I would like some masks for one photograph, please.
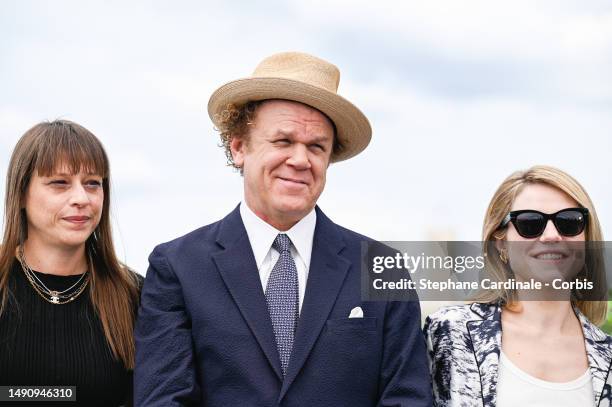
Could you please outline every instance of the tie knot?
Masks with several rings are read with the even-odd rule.
[[[272,247],[278,251],[279,253],[288,252],[290,249],[291,244],[291,240],[289,238],[286,234],[278,234],[273,243]]]

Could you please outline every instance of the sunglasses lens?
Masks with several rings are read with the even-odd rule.
[[[558,213],[554,220],[555,225],[560,234],[567,236],[575,236],[579,234],[584,230],[586,222],[585,221],[585,216],[581,212],[574,210],[561,211],[563,212]]]
[[[546,221],[542,215],[538,213],[534,212],[527,212],[525,213],[521,213],[516,216],[514,223],[514,225],[518,233],[523,237],[528,238],[532,238],[541,235],[546,225]]]

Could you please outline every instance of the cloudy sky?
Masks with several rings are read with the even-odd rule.
[[[339,92],[360,107],[370,119],[374,130],[371,146],[357,158],[329,167],[327,186],[319,202],[323,210],[338,223],[381,240],[479,239],[484,211],[494,190],[509,173],[538,163],[557,166],[575,176],[592,195],[607,237],[612,234],[612,76],[612,4],[608,0],[496,1],[293,0],[249,2],[163,1],[12,1],[0,3],[0,166],[2,191],[10,153],[19,137],[37,121],[64,117],[84,125],[103,141],[111,158],[114,193],[112,204],[117,246],[121,259],[144,274],[148,255],[155,245],[225,216],[242,198],[242,178],[225,165],[224,155],[205,109],[211,92],[225,82],[249,75],[262,58],[278,51],[297,50],[312,53],[336,64],[342,73]]]

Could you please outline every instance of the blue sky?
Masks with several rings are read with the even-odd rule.
[[[259,2],[63,1],[4,1],[0,6],[0,170],[5,174],[12,148],[23,132],[42,119],[67,118],[86,126],[103,141],[111,158],[114,192],[112,206],[119,257],[144,274],[148,255],[155,245],[223,217],[242,199],[242,178],[225,165],[224,155],[205,109],[211,92],[225,82],[249,75],[262,58],[278,51],[297,50],[313,53],[336,64],[342,72],[339,92],[360,107],[370,119],[375,133],[368,149],[356,158],[330,166],[326,188],[319,202],[323,210],[338,223],[381,240],[478,239],[486,205],[497,186],[511,172],[536,164],[553,164],[575,176],[587,189],[595,203],[607,237],[612,233],[612,159],[612,4],[608,1],[463,1],[286,1]]]

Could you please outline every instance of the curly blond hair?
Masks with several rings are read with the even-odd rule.
[[[216,123],[216,130],[219,131],[221,142],[219,146],[223,147],[227,160],[227,165],[237,169],[241,169],[234,162],[231,150],[231,142],[234,137],[246,139],[248,135],[248,126],[252,125],[254,121],[258,107],[267,100],[261,100],[259,101],[250,101],[241,105],[229,104],[219,113],[215,115]],[[344,148],[337,139],[335,125],[333,121],[329,119],[334,131],[332,155],[337,154]]]

